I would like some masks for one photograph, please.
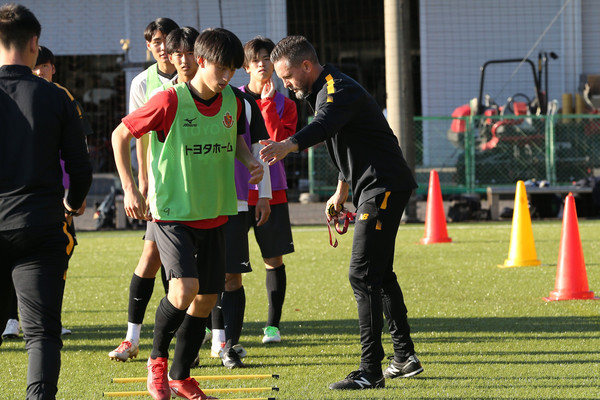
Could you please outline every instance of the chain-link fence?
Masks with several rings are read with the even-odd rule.
[[[415,117],[414,124],[416,147],[416,177],[420,187],[419,192],[426,192],[430,170],[437,169],[444,194],[484,192],[487,186],[513,185],[518,180],[547,181],[549,185],[570,184],[588,177],[600,175],[600,114],[578,115],[522,116],[507,115],[503,116],[442,117]],[[331,162],[324,146],[312,148],[309,154],[309,190],[319,195],[331,194],[337,182],[337,173]]]

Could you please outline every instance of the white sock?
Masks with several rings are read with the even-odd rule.
[[[212,347],[215,348],[220,348],[222,343],[226,342],[225,337],[225,333],[224,329],[213,329],[212,332]]]
[[[130,341],[131,343],[135,345],[139,345],[141,329],[142,324],[137,324],[128,322],[128,328],[126,336],[126,340]]]

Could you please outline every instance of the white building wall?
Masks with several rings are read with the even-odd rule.
[[[84,55],[123,54],[120,39],[130,39],[129,62],[140,63],[151,60],[151,55],[147,52],[143,32],[148,23],[159,17],[170,17],[181,26],[192,26],[199,30],[211,27],[223,27],[235,33],[243,43],[257,35],[268,36],[275,42],[287,35],[286,12],[286,0],[253,0],[251,3],[245,0],[180,0],[176,2],[166,2],[162,0],[22,0],[18,1],[32,10],[42,25],[42,32],[40,43],[51,49],[55,55]],[[247,75],[239,70],[231,83],[237,86],[247,82]],[[141,67],[126,71],[126,88],[136,73],[140,73]]]
[[[478,96],[481,66],[488,60],[527,57],[537,65],[538,53],[554,51],[559,55],[559,59],[549,61],[549,99],[560,99],[563,93],[577,93],[580,74],[587,70],[596,70],[599,63],[597,39],[586,36],[586,27],[581,21],[597,25],[600,2],[588,0],[525,0],[490,1],[486,0],[420,0],[421,77],[422,81],[422,112],[424,116],[449,116],[455,108]],[[487,70],[484,91],[492,96],[498,104],[504,104],[507,98],[519,92],[532,96],[534,92],[530,69],[524,65],[517,71],[517,64],[510,64],[505,66]],[[447,160],[456,151],[424,124],[424,165],[435,165],[438,160]],[[595,45],[594,52],[584,56]],[[496,74],[497,83],[491,78]]]
[[[581,0],[582,8],[581,16],[582,38],[582,74],[600,74],[600,45],[599,41],[600,37],[598,33],[600,21],[600,3],[596,0]]]

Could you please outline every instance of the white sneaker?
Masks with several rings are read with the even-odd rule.
[[[221,358],[224,352],[224,348],[226,344],[226,342],[221,342],[220,345],[217,343],[220,347],[216,347],[214,342],[211,347],[210,357],[213,358]]]
[[[20,330],[20,324],[18,320],[14,319],[9,319],[6,324],[5,330],[2,334],[2,338],[5,339],[11,339],[18,338]]]
[[[268,327],[263,328],[264,334],[264,336],[262,340],[262,343],[276,343],[281,342],[281,338],[279,329],[277,327],[271,326],[266,326]]]
[[[236,352],[240,358],[245,358],[247,354],[247,351],[243,348],[241,344],[237,344],[231,347],[236,351]]]
[[[70,335],[72,332],[72,331],[63,327],[61,329],[61,334],[62,336],[66,335]]]
[[[138,355],[139,347],[127,340],[125,340],[114,350],[108,353],[110,359],[113,360],[125,362],[130,358],[134,358]]]

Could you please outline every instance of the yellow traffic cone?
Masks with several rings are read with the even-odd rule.
[[[523,181],[518,181],[516,187],[510,245],[508,259],[506,259],[503,265],[499,265],[499,267],[537,266],[542,263],[537,258],[527,198],[525,186]]]

